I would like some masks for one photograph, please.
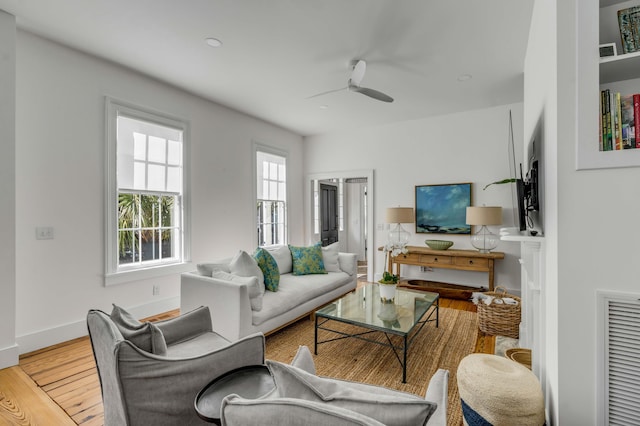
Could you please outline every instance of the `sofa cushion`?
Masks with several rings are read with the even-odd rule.
[[[128,312],[117,305],[113,304],[111,319],[117,327],[124,338],[132,343],[140,349],[158,355],[166,355],[167,351],[167,346],[162,331],[155,325],[149,322],[141,322],[136,319]]]
[[[333,273],[298,276],[291,274],[286,274],[281,276],[278,292],[265,292],[263,299],[263,308],[260,312],[252,311],[252,324],[257,326],[277,316],[296,308],[301,305],[318,297],[334,290],[352,281],[352,278],[346,272]]]
[[[276,292],[278,288],[280,278],[280,274],[277,263],[273,257],[268,251],[261,248],[257,248],[253,256],[262,272],[264,277],[264,286],[268,290]]]
[[[272,245],[270,246],[263,246],[262,248],[268,251],[273,256],[277,263],[280,274],[292,273],[292,260],[291,253],[287,245]]]
[[[245,251],[240,250],[231,261],[229,265],[230,273],[240,276],[247,277],[253,276],[257,277],[260,284],[264,286],[264,279],[263,274],[255,259]]]
[[[204,276],[211,276],[214,270],[220,270],[226,272],[230,272],[229,264],[232,259],[226,259],[216,262],[200,263],[196,265],[199,273]]]
[[[300,247],[289,245],[289,250],[290,248],[293,264],[293,269],[292,271],[293,275],[324,274],[327,274],[324,264],[321,246],[318,242],[317,244],[307,247]]]
[[[266,364],[270,370],[276,384],[277,396],[283,398],[294,398],[323,403],[328,406],[341,408],[353,411],[372,418],[388,426],[425,425],[436,408],[436,404],[427,401],[415,395],[376,386],[316,376],[298,368],[267,359]]]
[[[339,261],[339,244],[340,243],[336,242],[322,248],[322,252],[324,265],[326,272],[341,272]]]
[[[252,310],[259,311],[263,308],[263,296],[265,292],[265,286],[260,284],[257,276],[241,276],[217,270],[212,272],[212,278],[224,280],[240,285],[247,285]]]

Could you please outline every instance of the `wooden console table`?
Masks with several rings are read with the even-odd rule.
[[[454,249],[442,250],[434,250],[427,247],[411,246],[407,246],[409,251],[405,254],[401,254],[395,257],[389,256],[388,263],[388,271],[394,271],[393,267],[394,263],[396,267],[396,274],[400,276],[400,265],[403,264],[439,268],[483,272],[488,272],[488,281],[489,291],[494,291],[494,264],[495,260],[504,258],[504,253],[498,252],[482,253],[476,250],[458,250]]]

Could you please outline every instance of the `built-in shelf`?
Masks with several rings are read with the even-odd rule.
[[[618,81],[634,79],[639,77],[640,63],[640,52],[632,52],[634,53],[620,54],[616,56],[601,58],[600,61],[600,84],[606,84]]]
[[[516,228],[501,228],[500,233],[500,238],[502,241],[521,242],[536,242],[540,243],[544,240],[543,236],[539,234],[535,236],[530,235],[529,231],[520,231]]]

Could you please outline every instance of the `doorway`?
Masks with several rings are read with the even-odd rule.
[[[370,237],[373,233],[373,170],[328,173],[309,175],[307,188],[308,192],[309,208],[308,212],[305,216],[308,222],[309,242],[321,240],[323,245],[329,244],[329,240],[337,236],[341,251],[355,253],[359,262],[358,275],[366,268],[366,280],[373,281],[374,261],[374,251],[371,246],[373,242]],[[337,232],[330,230],[335,225]],[[335,214],[331,211],[335,205]]]
[[[338,200],[338,187],[324,183],[320,183],[320,239],[323,247],[338,241],[339,237],[339,223]]]

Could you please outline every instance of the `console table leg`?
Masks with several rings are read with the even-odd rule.
[[[494,291],[494,262],[491,258],[489,261],[488,281],[489,291]]]
[[[403,372],[402,383],[406,383],[406,378],[407,358],[407,346],[408,342],[407,339],[407,335],[404,336],[403,355],[403,363],[402,368],[403,366]]]
[[[318,337],[318,316],[316,315],[314,315],[315,319],[314,336],[314,354],[317,355]]]

